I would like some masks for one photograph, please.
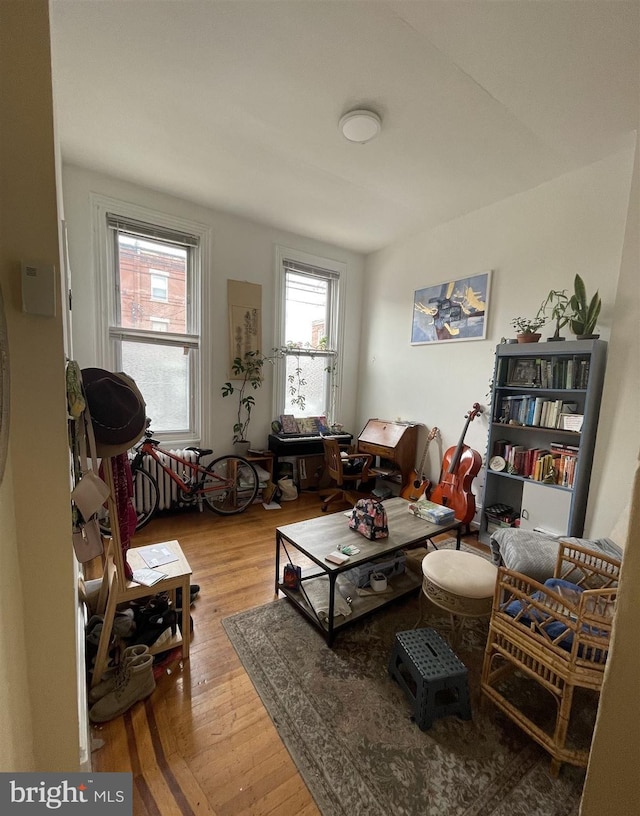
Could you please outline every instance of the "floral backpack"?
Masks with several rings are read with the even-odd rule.
[[[352,511],[349,523],[349,527],[360,533],[367,539],[372,540],[388,537],[388,527],[386,510],[381,502],[375,499],[368,498],[358,500]]]

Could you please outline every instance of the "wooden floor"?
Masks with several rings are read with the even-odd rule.
[[[193,570],[192,582],[201,585],[200,595],[191,610],[194,623],[190,660],[172,662],[158,680],[154,694],[119,717],[91,730],[95,745],[105,742],[91,753],[94,771],[131,771],[134,778],[134,816],[158,814],[214,814],[218,816],[317,816],[318,810],[225,633],[220,620],[232,614],[274,600],[275,527],[321,515],[318,494],[305,493],[296,501],[283,503],[281,510],[266,511],[261,505],[254,505],[242,515],[226,518],[196,510],[156,519],[135,535],[134,546],[177,538]],[[349,508],[337,502],[329,508],[333,512]]]

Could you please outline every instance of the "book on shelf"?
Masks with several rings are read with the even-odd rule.
[[[590,361],[589,357],[575,356],[556,356],[549,358],[511,358],[506,368],[502,367],[499,372],[499,381],[507,387],[552,389],[583,390],[587,388],[589,373]]]

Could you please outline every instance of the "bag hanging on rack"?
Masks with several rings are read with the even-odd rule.
[[[92,424],[84,398],[81,373],[77,364],[70,360],[67,367],[67,393],[69,414],[72,418],[72,445],[73,467],[76,483],[71,493],[73,526],[72,527],[72,543],[77,560],[82,564],[104,553],[103,542],[97,517],[97,513],[109,496],[109,487],[99,476],[95,441]],[[87,439],[89,451],[87,455]]]
[[[106,484],[94,470],[88,470],[83,475],[71,493],[71,497],[82,515],[83,519],[89,519],[94,516],[107,499],[109,494],[109,489]]]
[[[103,554],[103,542],[99,527],[97,518],[91,518],[89,521],[78,524],[74,526],[72,534],[72,542],[75,554],[79,563],[85,563]]]

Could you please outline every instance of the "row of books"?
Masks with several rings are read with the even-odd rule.
[[[576,414],[578,403],[559,400],[552,400],[532,395],[524,396],[503,396],[499,407],[500,415],[496,417],[497,421],[507,424],[516,424],[537,427],[562,428],[562,414]]]
[[[494,455],[503,457],[506,463],[506,469],[508,473],[537,481],[564,486],[571,489],[574,485],[578,453],[578,447],[552,443],[546,448],[527,448],[521,445],[515,445],[501,440],[497,440],[494,447]]]
[[[586,389],[588,383],[590,363],[590,358],[577,356],[569,357],[558,356],[550,359],[542,358],[511,358],[508,363],[507,376],[505,381],[506,385],[560,389]]]

